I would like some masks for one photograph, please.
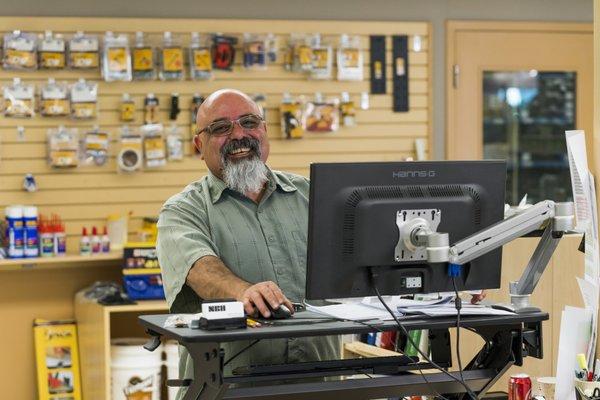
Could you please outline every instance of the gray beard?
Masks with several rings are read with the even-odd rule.
[[[232,162],[224,160],[223,179],[228,188],[243,194],[248,193],[258,193],[263,188],[264,184],[268,179],[268,169],[257,155],[252,157],[239,160]]]

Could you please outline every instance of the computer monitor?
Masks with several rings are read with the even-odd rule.
[[[310,187],[306,295],[307,299],[327,299],[371,296],[375,295],[370,279],[370,267],[378,272],[377,286],[381,294],[394,295],[453,291],[452,279],[448,276],[446,263],[429,263],[409,252],[397,253],[399,230],[396,219],[399,211],[414,215],[423,211],[424,218],[438,218],[437,232],[449,233],[450,245],[502,219],[504,207],[506,174],[506,163],[502,161],[441,161],[432,162],[313,163],[310,168]],[[461,276],[455,280],[460,291],[500,287],[501,265],[501,248],[482,256],[463,266]]]

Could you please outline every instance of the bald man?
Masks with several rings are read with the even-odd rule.
[[[162,272],[167,301],[172,313],[198,313],[203,299],[235,298],[243,303],[247,314],[269,317],[270,313],[267,303],[275,309],[284,304],[292,310],[291,301],[303,301],[305,292],[309,183],[306,178],[294,174],[271,170],[266,164],[269,153],[267,127],[258,107],[245,93],[227,88],[210,94],[200,108],[197,115],[198,133],[193,140],[208,168],[208,174],[165,202],[159,217],[157,249]],[[238,366],[311,361],[339,358],[339,342],[337,337],[317,337],[263,340],[238,356],[227,366],[226,374]],[[185,350],[181,347],[180,377],[193,378],[192,362]],[[223,343],[226,360],[248,345],[248,342]]]

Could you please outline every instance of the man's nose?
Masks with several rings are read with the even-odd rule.
[[[239,139],[243,137],[244,137],[244,130],[237,121],[234,121],[233,124],[232,133],[231,131],[230,137],[233,139]]]

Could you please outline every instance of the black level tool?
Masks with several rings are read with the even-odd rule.
[[[370,38],[370,72],[371,94],[386,94],[386,37],[382,35],[372,35]]]
[[[393,60],[392,64],[393,74],[393,108],[394,112],[405,112],[409,111],[409,96],[408,85],[409,79],[408,36],[404,35],[394,35],[392,38],[392,48]]]

